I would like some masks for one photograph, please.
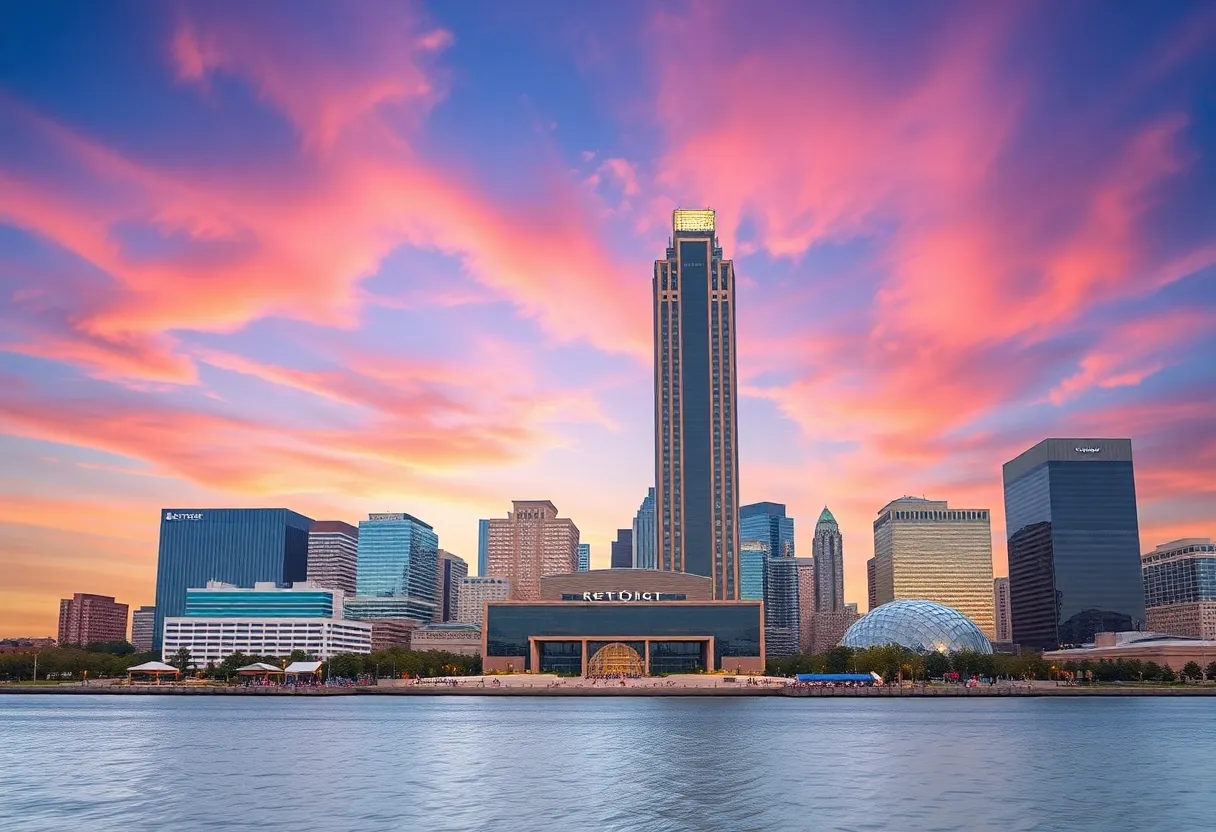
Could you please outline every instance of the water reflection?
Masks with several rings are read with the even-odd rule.
[[[283,700],[3,696],[0,700],[0,800],[8,829],[135,828],[207,829],[235,825],[248,829],[334,830],[364,828],[395,830],[605,830],[1004,829],[1203,829],[1216,814],[1216,799],[1206,780],[1208,751],[1216,741],[1216,720],[1208,700],[817,700],[377,698]]]

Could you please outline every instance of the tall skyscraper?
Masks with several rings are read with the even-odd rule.
[[[578,547],[578,571],[590,571],[590,544],[584,543],[580,543]]]
[[[616,539],[611,543],[610,558],[610,568],[633,568],[633,550],[632,529],[618,529]]]
[[[774,656],[791,655],[798,652],[801,634],[800,617],[799,574],[795,559],[794,520],[786,515],[786,505],[772,502],[762,502],[739,507],[740,559],[740,587],[750,594],[754,581],[756,552],[754,546],[760,545],[760,571],[762,578],[762,598],[765,604],[766,648],[769,654]]]
[[[1210,538],[1186,538],[1159,545],[1154,550],[1141,556],[1146,606],[1146,627],[1150,631],[1207,640],[1216,640],[1216,546]]]
[[[769,557],[795,557],[794,519],[786,516],[786,505],[770,502],[760,502],[739,507],[739,539],[760,540],[764,542]]]
[[[128,605],[116,603],[114,597],[83,593],[75,593],[72,598],[61,600],[58,634],[59,645],[76,645],[85,646],[98,643],[120,642],[127,641]]]
[[[644,569],[657,569],[657,545],[655,521],[655,488],[651,487],[643,501],[634,519],[632,533],[633,559],[633,567]]]
[[[816,588],[815,597],[815,611],[820,612],[841,612],[844,608],[843,539],[836,520],[825,505],[816,524],[813,542],[813,556],[815,563]]]
[[[559,518],[557,508],[548,500],[534,501],[513,501],[513,509],[505,519],[491,519],[489,529],[489,575],[509,579],[512,600],[540,600],[539,579],[544,576],[578,571],[579,530],[570,518]]]
[[[436,595],[436,607],[433,621],[440,623],[454,621],[457,614],[461,581],[468,576],[468,564],[462,558],[444,550],[438,549],[439,565],[437,572]]]
[[[1012,643],[1012,633],[1010,609],[1010,592],[1009,577],[999,577],[994,580],[995,642]]]
[[[425,624],[433,620],[436,606],[440,604],[436,591],[439,566],[438,536],[430,525],[408,513],[391,512],[370,514],[368,520],[359,522],[356,597],[345,602],[346,614],[349,619],[368,621],[379,619],[408,619]]]
[[[867,593],[868,611],[871,611],[877,607],[877,590],[875,580],[875,560],[872,556],[867,562]]]
[[[148,652],[152,650],[154,645],[155,607],[150,605],[145,605],[131,612],[131,643],[138,653]]]
[[[792,557],[769,557],[765,559],[764,592],[765,636],[767,654],[775,657],[795,655],[799,650],[800,635],[799,580],[797,559]]]
[[[799,652],[806,653],[812,652],[811,647],[811,618],[814,611],[814,589],[815,583],[813,558],[806,558],[800,557],[795,559],[797,564],[800,633],[799,638]]]
[[[259,582],[273,582],[285,586],[307,579],[308,539],[313,519],[283,508],[256,508],[249,509],[162,509],[158,561],[155,608],[154,649],[161,648],[164,618],[183,615],[187,588],[202,587],[213,580],[248,588]]]
[[[479,519],[478,554],[478,575],[484,577],[488,575],[489,571],[489,537],[490,519]]]
[[[1095,632],[1136,630],[1143,626],[1145,615],[1144,588],[1140,565],[1139,536],[1131,441],[1127,439],[1099,439],[1047,438],[1003,466],[1013,642],[1032,649],[1052,649],[1093,642]]]
[[[309,531],[308,548],[307,580],[325,588],[342,590],[346,594],[355,594],[356,588],[358,529],[350,524],[339,521],[315,521]]]
[[[985,509],[951,509],[947,502],[905,496],[893,501],[879,511],[874,528],[876,602],[880,605],[895,600],[929,600],[954,608],[968,617],[992,639],[995,635],[992,595],[992,549],[989,511]]]
[[[765,563],[768,557],[767,545],[763,540],[742,538],[740,542],[739,559],[740,567],[739,600],[764,600]]]
[[[659,569],[709,576],[717,599],[737,599],[739,590],[738,467],[735,320],[735,279],[732,261],[724,260],[715,235],[715,216],[712,210],[677,210],[673,214],[673,235],[664,259],[655,261],[653,280],[654,340],[655,344],[656,516]]]

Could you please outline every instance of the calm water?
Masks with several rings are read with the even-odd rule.
[[[1187,830],[1216,828],[1216,703],[1207,699],[1047,700],[924,700],[348,698],[321,700],[0,695],[0,827],[19,830],[197,829],[354,830],[524,830],[528,832],[599,830],[912,830],[947,829]]]

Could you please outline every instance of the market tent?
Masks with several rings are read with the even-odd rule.
[[[322,662],[318,661],[296,661],[288,665],[284,672],[289,675],[294,674],[308,674],[320,672]]]
[[[277,674],[284,673],[282,669],[271,664],[262,662],[258,662],[238,668],[235,672],[242,675],[256,675]]]
[[[128,682],[130,683],[134,675],[138,674],[151,676],[155,678],[157,684],[160,684],[161,675],[170,674],[175,677],[180,673],[179,669],[165,663],[156,661],[150,661],[139,665],[128,668]]]

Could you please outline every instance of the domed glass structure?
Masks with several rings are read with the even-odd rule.
[[[840,641],[840,646],[861,649],[879,646],[898,645],[920,652],[952,653],[964,650],[987,654],[992,653],[991,644],[985,635],[972,621],[959,611],[941,604],[922,600],[900,600],[881,605],[851,625]]]

